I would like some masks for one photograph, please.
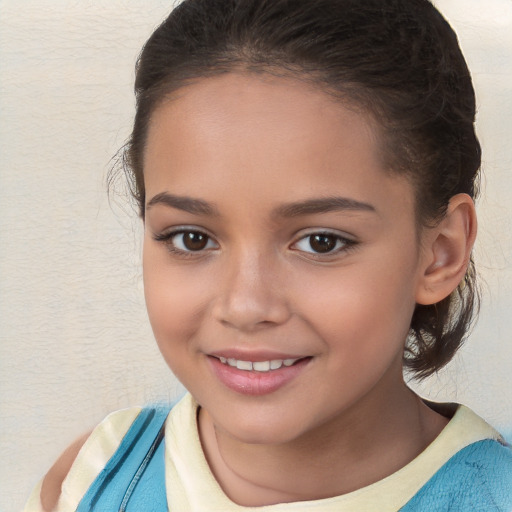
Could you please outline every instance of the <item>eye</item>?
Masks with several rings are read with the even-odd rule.
[[[332,233],[312,233],[302,238],[294,244],[294,248],[307,253],[316,254],[330,254],[338,252],[355,244],[355,242]]]
[[[156,241],[160,241],[166,243],[170,251],[181,253],[188,253],[199,252],[211,249],[214,249],[218,247],[217,243],[209,236],[201,231],[193,230],[183,230],[173,231],[154,236]]]

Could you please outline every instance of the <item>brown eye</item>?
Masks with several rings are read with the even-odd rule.
[[[309,236],[309,244],[311,248],[314,252],[321,253],[328,253],[335,249],[340,238],[332,235],[322,234],[317,234]]]
[[[324,232],[317,232],[305,236],[297,241],[293,246],[293,248],[302,252],[314,255],[333,255],[343,251],[345,251],[356,244],[356,242],[334,233]]]
[[[153,236],[157,242],[161,242],[166,245],[169,251],[178,254],[197,253],[214,249],[218,249],[219,245],[208,235],[202,231],[190,230],[177,230]]]
[[[209,238],[208,236],[204,234],[199,232],[190,231],[179,234],[174,238],[182,238],[181,243],[183,246],[184,250],[193,251],[200,251],[206,248],[208,244]],[[178,247],[180,244],[176,239],[175,243]]]

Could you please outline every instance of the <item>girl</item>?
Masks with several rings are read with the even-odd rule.
[[[190,392],[174,408],[135,408],[115,413],[63,454],[31,497],[25,510],[164,510],[179,511],[276,510],[380,510],[512,510],[512,453],[499,434],[463,405],[426,403],[404,384],[404,367],[420,378],[436,373],[455,355],[470,325],[477,302],[471,251],[476,234],[474,199],[481,152],[474,132],[475,102],[470,76],[451,27],[427,0],[185,0],[149,38],[138,61],[136,82],[137,110],[132,135],[125,152],[125,167],[144,225],[144,286],[149,317],[160,349],[171,369]]]

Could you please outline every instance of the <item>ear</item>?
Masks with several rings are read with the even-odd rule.
[[[472,248],[476,237],[477,225],[475,207],[473,201],[468,194],[456,194],[450,201],[445,216],[438,225],[432,228],[427,228],[422,241],[422,261],[416,295],[416,303],[425,305],[437,303],[452,293],[463,279],[465,275],[470,258]]]

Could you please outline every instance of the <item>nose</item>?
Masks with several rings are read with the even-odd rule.
[[[248,332],[283,324],[287,322],[291,315],[290,307],[286,298],[286,288],[283,284],[283,280],[275,261],[260,254],[242,254],[225,262],[223,274],[219,280],[221,284],[218,297],[214,309],[215,319],[228,327]]]

